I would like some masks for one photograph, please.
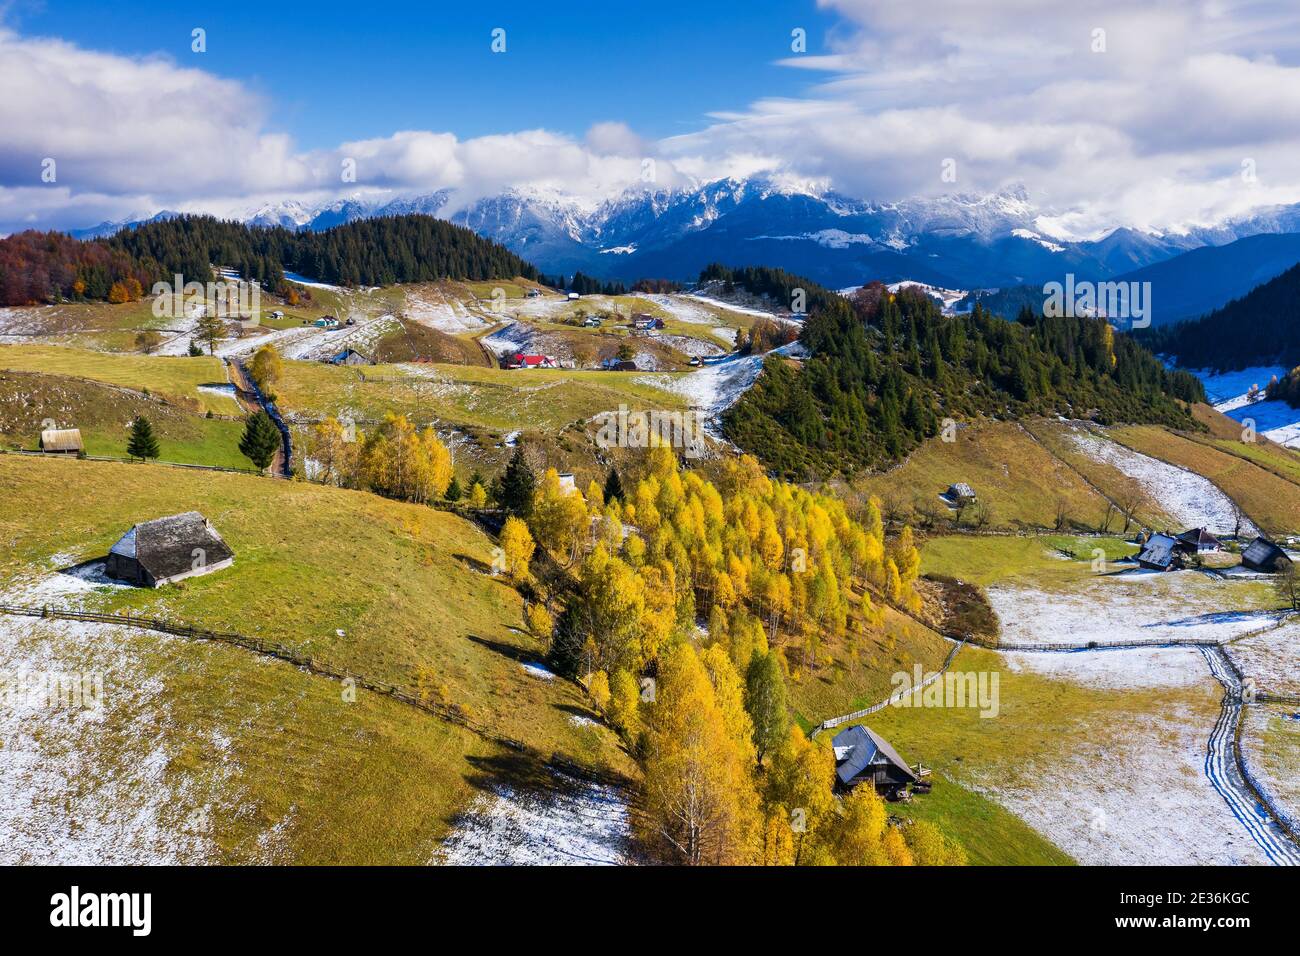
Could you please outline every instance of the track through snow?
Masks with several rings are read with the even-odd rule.
[[[1300,848],[1289,839],[1241,776],[1237,760],[1237,731],[1243,712],[1242,688],[1222,649],[1205,647],[1200,649],[1213,675],[1224,688],[1222,710],[1208,741],[1205,762],[1206,776],[1261,849],[1275,865],[1300,866]]]

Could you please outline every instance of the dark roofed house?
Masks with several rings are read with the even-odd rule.
[[[1166,571],[1182,568],[1182,551],[1178,548],[1179,540],[1165,533],[1153,533],[1147,540],[1137,557],[1137,561],[1140,567],[1151,570]]]
[[[165,584],[223,569],[233,564],[234,554],[208,520],[198,512],[187,512],[141,523],[134,526],[112,546],[106,564],[106,573],[111,577],[145,587],[159,587]]]
[[[47,454],[65,454],[78,455],[85,449],[79,429],[46,429],[41,432],[40,439],[40,450]]]
[[[888,742],[865,726],[857,725],[840,732],[832,740],[836,763],[837,784],[848,789],[869,781],[880,791],[893,791],[917,782],[919,776],[897,753]]]
[[[1221,550],[1221,542],[1205,528],[1193,528],[1177,536],[1178,548],[1185,553],[1190,554],[1213,552]]]
[[[1252,570],[1268,573],[1280,572],[1292,564],[1290,557],[1277,545],[1263,536],[1258,536],[1242,553],[1242,565]]]
[[[348,347],[328,359],[328,364],[353,366],[360,365],[371,365],[375,364],[373,359],[353,348]]]

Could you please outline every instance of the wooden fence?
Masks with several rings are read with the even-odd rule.
[[[844,723],[860,719],[875,713],[921,690],[938,680],[949,668],[953,660],[964,644],[964,640],[959,640],[953,647],[938,671],[929,675],[919,684],[914,687],[898,691],[885,700],[862,710],[828,719],[819,724],[814,732],[814,736],[822,731],[827,730]]]

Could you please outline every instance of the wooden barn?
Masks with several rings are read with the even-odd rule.
[[[47,429],[42,431],[40,435],[40,450],[45,454],[80,455],[84,450],[84,444],[79,429],[72,428],[68,429]]]
[[[1146,541],[1137,557],[1137,561],[1140,567],[1150,570],[1165,571],[1181,569],[1183,565],[1183,552],[1179,547],[1179,539],[1164,533],[1153,533]]]
[[[364,365],[375,365],[375,360],[353,348],[348,347],[328,359],[328,364],[353,366]]]
[[[1267,573],[1277,573],[1292,565],[1292,560],[1278,545],[1261,535],[1254,540],[1242,553],[1241,561],[1243,566],[1256,571]]]
[[[836,763],[837,786],[850,789],[862,783],[870,782],[881,792],[890,793],[918,782],[919,776],[898,754],[888,742],[865,726],[857,725],[840,732],[832,740]]]
[[[165,584],[223,569],[233,564],[234,554],[209,521],[197,512],[186,512],[136,524],[113,545],[106,562],[107,575],[139,586],[157,588]]]
[[[1193,528],[1177,536],[1177,548],[1184,553],[1192,555],[1220,551],[1222,546],[1219,540],[1205,528]]]

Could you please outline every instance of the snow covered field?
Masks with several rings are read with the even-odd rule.
[[[1219,610],[1249,605],[1249,597],[1242,590],[1249,582],[1226,581],[1192,570],[1159,573],[1133,570],[1084,579],[1068,591],[1046,591],[1018,585],[994,585],[987,589],[988,599],[1002,623],[1002,641],[1004,648],[1022,644],[1101,645],[1154,640],[1205,639],[1221,642],[1267,625],[1280,618],[1273,610]]]
[[[1060,742],[1058,751],[1049,759],[1034,763],[1032,783],[1016,786],[990,780],[985,788],[1003,804],[1081,863],[1091,865],[1205,865],[1266,864],[1270,862],[1205,774],[1206,744],[1219,716],[1217,686],[1203,669],[1208,692],[1203,703],[1184,702],[1157,713],[1144,715],[1140,726],[1113,728],[1100,739],[1090,735]],[[1092,652],[1098,660],[1123,652]]]
[[[526,791],[498,784],[490,794],[481,795],[459,820],[434,860],[449,865],[615,865],[629,862],[631,833],[626,799],[616,788],[578,781],[555,773],[553,787],[540,791]]]
[[[1282,695],[1300,695],[1300,620],[1293,619],[1272,630],[1225,646],[1224,650],[1246,678],[1253,679],[1258,691]]]
[[[1258,389],[1257,398],[1262,399],[1264,392],[1272,378],[1284,376],[1288,370],[1281,366],[1259,366],[1231,372],[1215,373],[1210,370],[1193,370],[1205,388],[1208,400],[1217,410],[1238,422],[1252,421],[1255,432],[1274,442],[1290,447],[1300,447],[1300,409],[1293,408],[1281,401],[1252,401],[1250,391],[1253,386]]]
[[[1069,438],[1081,452],[1093,460],[1110,465],[1139,483],[1181,527],[1177,530],[1205,526],[1215,533],[1231,534],[1236,526],[1236,509],[1232,501],[1211,482],[1199,475],[1135,451],[1086,429],[1074,428],[1067,433]],[[1249,520],[1242,518],[1241,533],[1244,537],[1256,534],[1257,530]]]
[[[1002,656],[1010,671],[1033,673],[1052,680],[1067,681],[1086,686],[1104,689],[1145,689],[1163,687],[1187,687],[1206,683],[1208,674],[1202,655],[1193,647],[1180,648],[1144,648],[1050,652],[1004,652]]]
[[[214,854],[201,820],[183,808],[204,806],[199,796],[181,791],[167,771],[173,756],[165,748],[167,714],[161,678],[140,679],[140,664],[122,636],[131,632],[118,626],[0,616],[0,678],[29,683],[32,674],[79,675],[84,688],[87,678],[102,680],[103,691],[100,708],[70,706],[63,698],[55,706],[24,693],[0,702],[0,864],[128,865],[208,862]],[[173,640],[150,634],[149,641],[167,643]]]

